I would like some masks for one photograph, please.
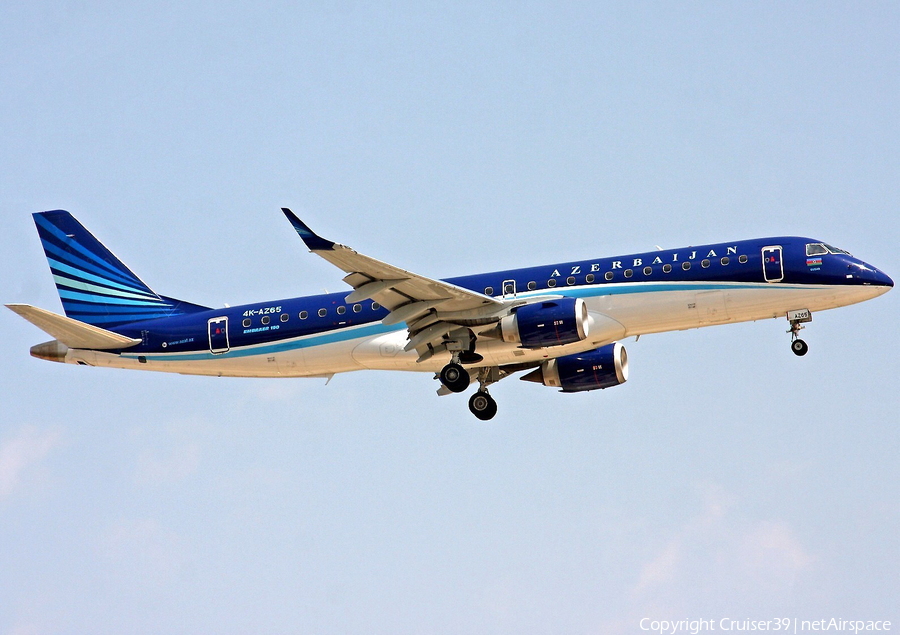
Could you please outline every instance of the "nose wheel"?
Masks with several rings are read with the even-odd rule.
[[[802,356],[806,354],[809,348],[805,341],[799,338],[794,340],[791,344],[791,348],[794,354],[798,356]]]
[[[479,389],[469,400],[469,409],[479,420],[486,421],[491,419],[497,414],[497,404],[487,391],[486,389]]]
[[[788,332],[791,334],[791,349],[794,354],[798,356],[803,356],[808,352],[809,348],[805,341],[799,338],[799,331],[804,328],[801,324],[812,321],[810,310],[802,310],[788,312],[787,317],[791,327]]]

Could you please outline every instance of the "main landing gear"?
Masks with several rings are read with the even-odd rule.
[[[500,369],[496,367],[483,367],[478,370],[478,375],[479,387],[476,393],[468,401],[470,411],[480,420],[485,421],[492,419],[496,414],[498,409],[496,401],[490,395],[488,391],[488,386],[492,383],[499,381],[501,377]]]
[[[455,359],[445,366],[440,372],[439,378],[442,384],[447,387],[450,391],[458,393],[465,391],[470,384],[470,374],[458,363],[458,358],[453,358]]]
[[[468,332],[468,339],[464,342],[453,342],[451,361],[439,372],[439,378],[442,384],[449,390],[457,393],[465,391],[472,382],[469,373],[463,368],[462,364],[474,364],[483,361],[483,356],[475,352],[474,337]]]
[[[478,368],[478,375],[479,387],[476,393],[468,401],[470,411],[479,419],[484,421],[492,419],[497,413],[497,403],[490,395],[486,386],[500,380],[499,369],[490,367]],[[438,376],[441,383],[449,390],[458,393],[463,392],[470,386],[471,378],[469,372],[460,365],[460,357],[455,355],[447,365],[443,367]]]
[[[497,402],[491,397],[486,388],[480,388],[468,401],[470,411],[480,420],[485,421],[492,419],[497,414]]]
[[[792,336],[791,349],[796,356],[803,356],[808,352],[809,348],[805,341],[799,338],[799,331],[804,328],[801,323],[812,322],[811,312],[808,310],[800,310],[798,311],[788,311],[787,318],[791,327],[788,332]]]

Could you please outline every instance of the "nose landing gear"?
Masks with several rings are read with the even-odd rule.
[[[812,322],[811,312],[807,309],[787,312],[787,318],[791,327],[788,332],[792,335],[791,349],[794,354],[798,356],[803,356],[808,352],[809,348],[805,341],[799,338],[799,331],[804,328],[801,323]]]
[[[791,345],[791,348],[795,355],[800,356],[805,355],[808,351],[808,346],[804,340],[798,338],[793,341]]]

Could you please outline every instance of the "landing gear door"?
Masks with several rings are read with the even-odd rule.
[[[782,257],[782,246],[768,246],[762,248],[762,254],[764,278],[766,282],[780,282],[784,277]]]
[[[221,354],[226,352],[230,349],[228,337],[228,317],[221,317],[215,318],[209,320],[208,324],[209,344],[210,352],[214,354]]]

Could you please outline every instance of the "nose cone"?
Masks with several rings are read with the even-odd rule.
[[[894,282],[889,276],[879,269],[863,261],[850,257],[847,261],[847,268],[846,283],[856,285],[861,285],[869,287],[877,291],[877,296],[885,293],[894,286]]]
[[[894,286],[894,282],[889,276],[879,269],[866,263],[861,263],[860,269],[862,274],[861,278],[863,279],[865,284],[882,287],[891,288]]]

